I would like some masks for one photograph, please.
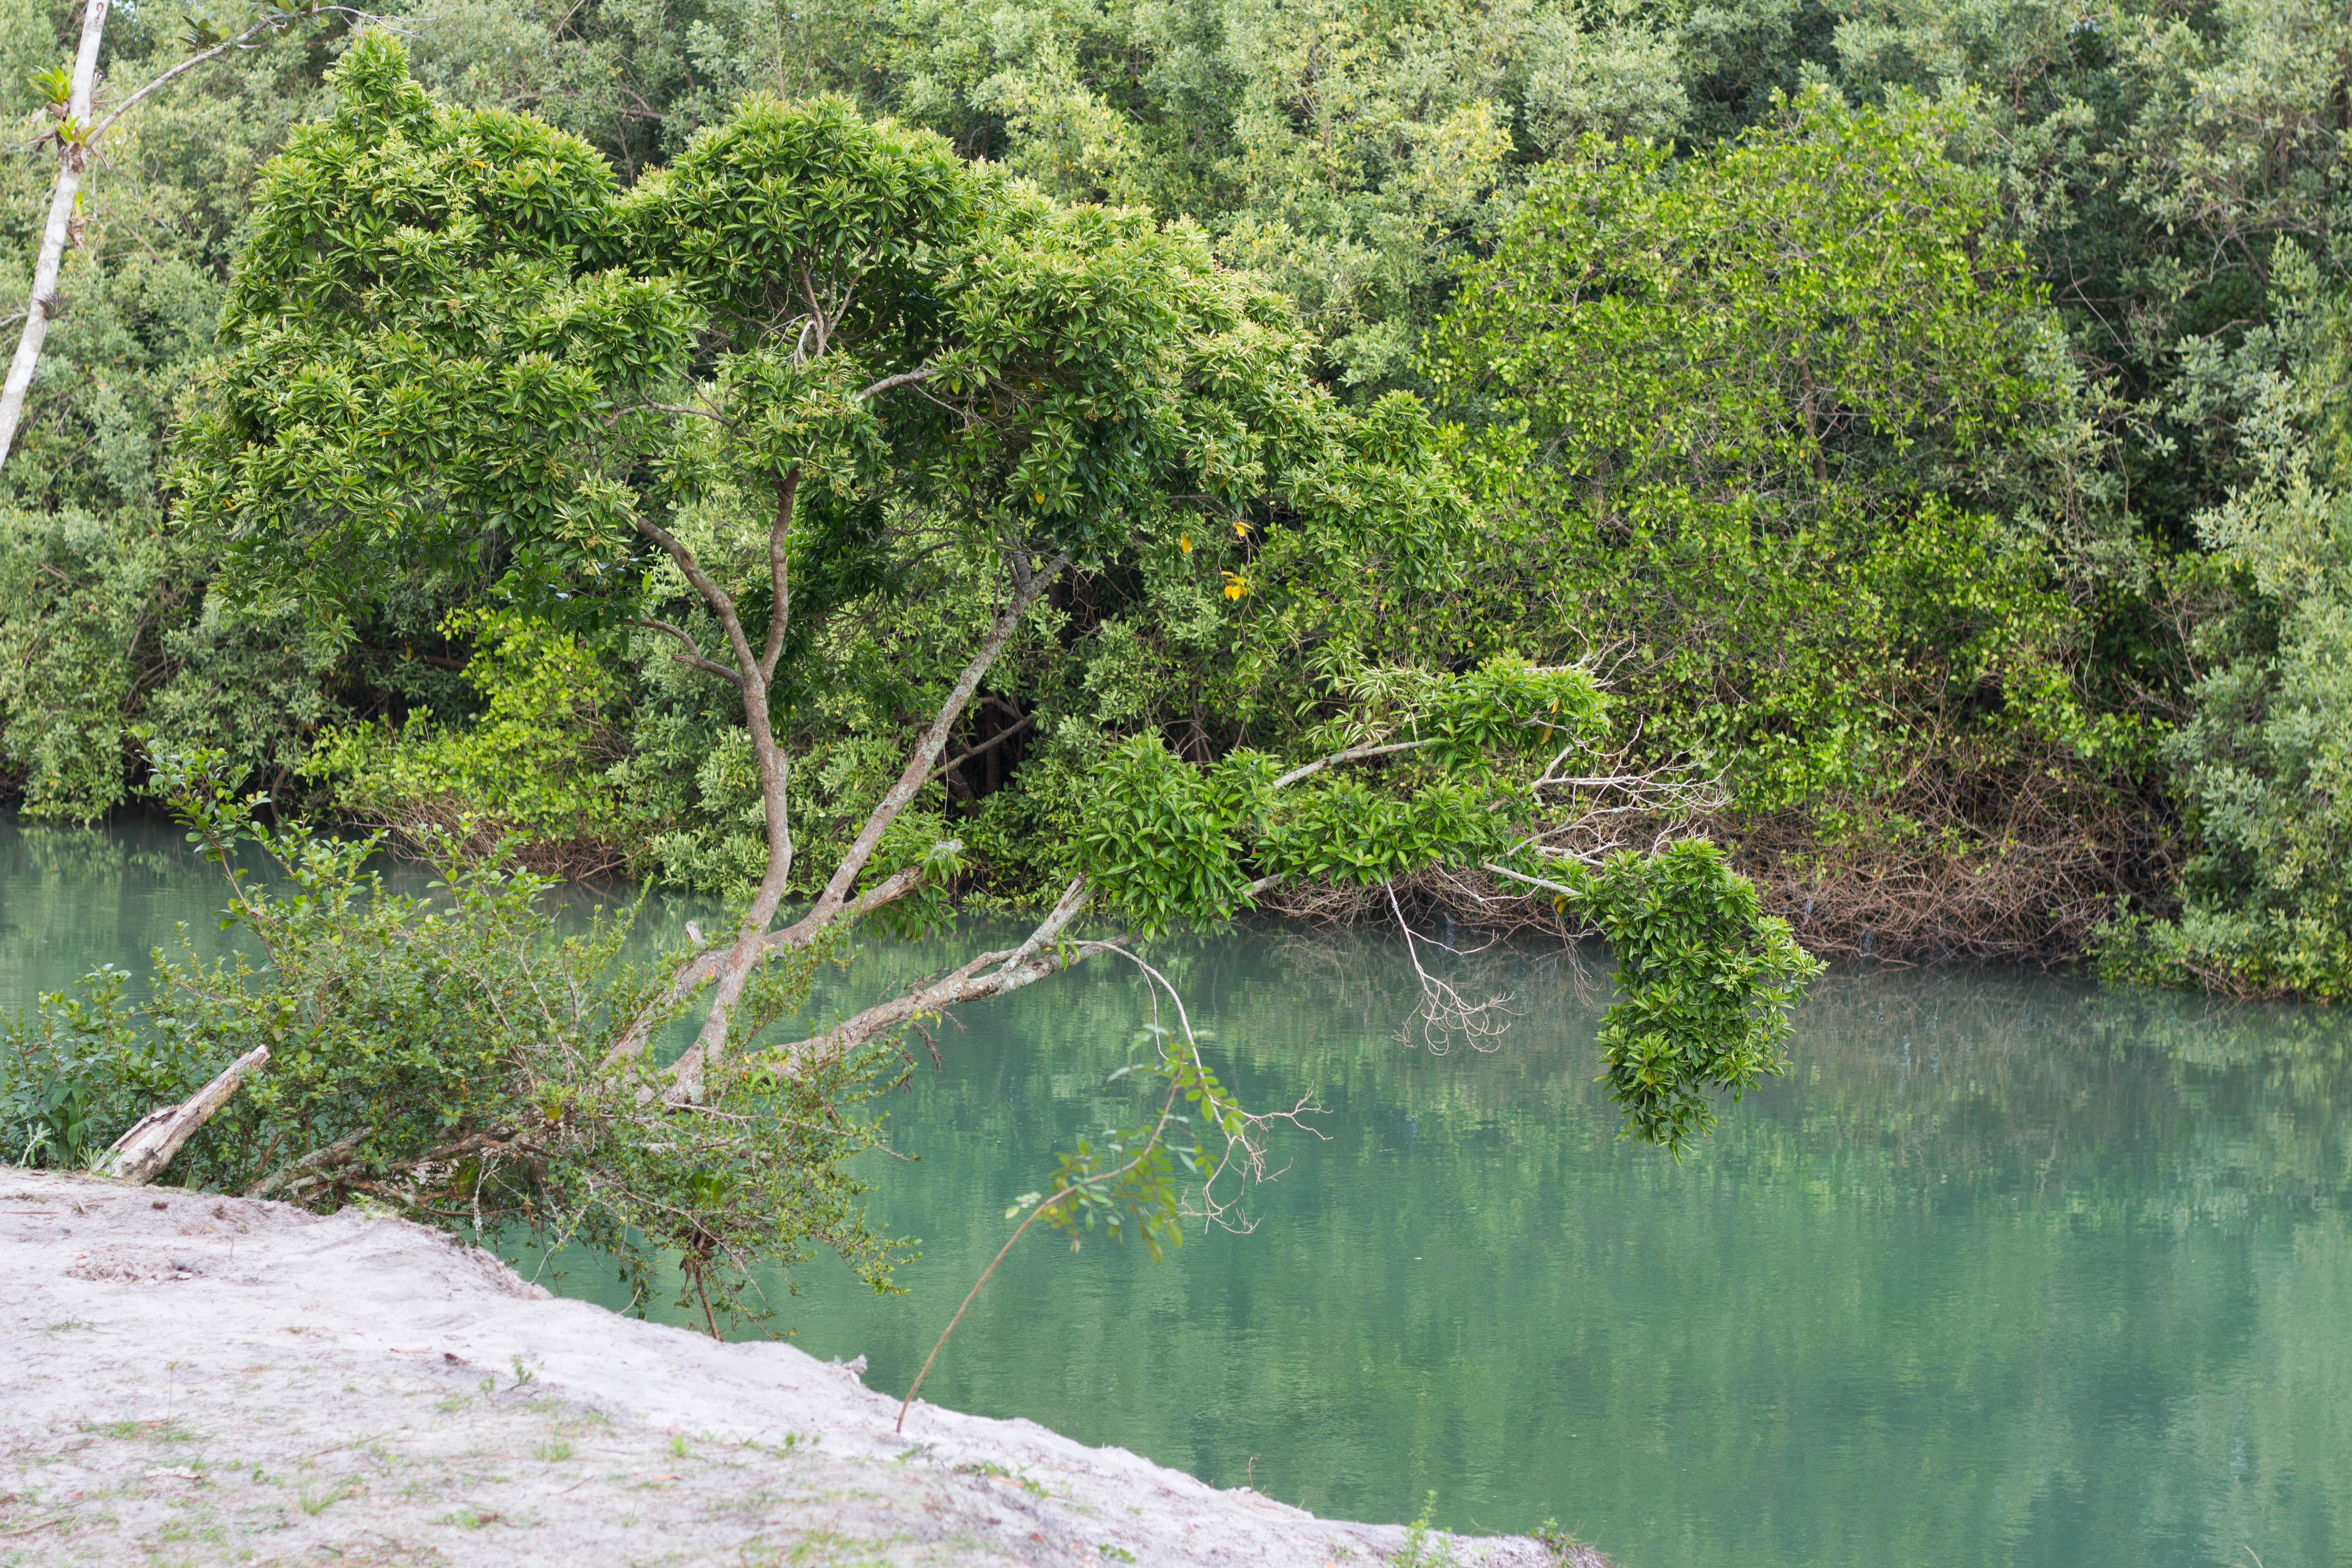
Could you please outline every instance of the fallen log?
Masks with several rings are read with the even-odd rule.
[[[94,1173],[143,1185],[159,1175],[187,1140],[225,1106],[245,1077],[269,1059],[270,1050],[264,1045],[241,1057],[185,1101],[152,1110],[121,1137],[98,1162]]]

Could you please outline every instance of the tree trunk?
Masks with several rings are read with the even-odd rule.
[[[87,138],[91,127],[92,99],[98,60],[110,0],[88,0],[72,76],[67,120],[58,127],[59,168],[37,264],[20,342],[0,395],[0,466],[12,450],[56,300],[55,291],[64,252],[73,237],[82,175],[89,157]]]

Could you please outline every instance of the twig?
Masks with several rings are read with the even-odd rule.
[[[903,1401],[893,1430],[903,1431],[904,1417],[928,1373],[952,1331],[1002,1260],[1038,1218],[1066,1200],[1058,1196],[1036,1206],[1002,1247],[974,1283],[935,1343]],[[1142,1160],[1140,1156],[1118,1173],[1122,1174]]]

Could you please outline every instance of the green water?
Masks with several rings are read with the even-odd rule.
[[[1255,1235],[1199,1237],[1160,1268],[1128,1248],[1024,1242],[966,1319],[924,1392],[946,1405],[1030,1419],[1332,1514],[1403,1519],[1433,1489],[1438,1521],[1458,1528],[1523,1529],[1552,1516],[1628,1568],[1787,1564],[2352,1565],[2352,1021],[2335,1014],[2109,993],[2039,973],[1978,970],[1844,973],[1820,983],[1797,1024],[1791,1074],[1729,1112],[1717,1137],[1682,1163],[1616,1141],[1590,1048],[1606,974],[1589,955],[1490,954],[1480,977],[1516,989],[1525,1014],[1495,1051],[1435,1057],[1397,1035],[1412,997],[1385,940],[1253,931],[1160,951],[1245,1098],[1265,1106],[1315,1093],[1322,1138],[1285,1138],[1290,1170],[1254,1201]],[[893,1143],[921,1162],[872,1161],[877,1215],[925,1244],[896,1299],[859,1292],[835,1264],[809,1267],[773,1323],[818,1355],[868,1355],[870,1385],[900,1392],[967,1285],[1009,1230],[1005,1205],[1042,1184],[1053,1150],[1128,1111],[1105,1081],[1148,1004],[1135,983],[1107,969],[966,1012],[893,1104]],[[158,832],[93,840],[0,830],[0,996],[20,997],[104,960],[129,965],[177,919],[199,920],[220,900]],[[943,944],[879,955],[904,969],[945,959]]]

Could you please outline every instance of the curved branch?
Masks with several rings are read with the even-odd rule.
[[[1110,943],[1087,943],[1082,948],[1108,952],[1132,963],[1151,984],[1155,1028],[1162,993],[1177,1013],[1185,1053],[1203,1078],[1192,1086],[1190,1095],[1209,1124],[1219,1128],[1225,1139],[1225,1151],[1202,1176],[1201,1207],[1188,1210],[1171,1200],[1174,1217],[1197,1217],[1234,1232],[1254,1230],[1255,1221],[1233,1218],[1235,1202],[1218,1200],[1213,1190],[1220,1176],[1239,1164],[1245,1184],[1269,1182],[1281,1173],[1267,1173],[1261,1133],[1276,1120],[1313,1132],[1299,1118],[1316,1109],[1310,1093],[1286,1112],[1255,1113],[1243,1110],[1208,1081],[1199,1043],[1181,994],[1164,974],[1134,953]],[[1181,1074],[1169,1070],[1165,1094],[1146,1136],[1127,1163],[1066,1184],[1032,1211],[983,1270],[937,1341],[903,1400],[896,1429],[900,1430],[919,1390],[964,1313],[1003,1259],[1037,1218],[1049,1216],[1087,1189],[1112,1191],[1160,1151],[1171,1124],[1179,1121],[1178,1104],[1189,1087]],[[1076,879],[1054,914],[1083,905],[1085,879]],[[1055,1223],[1069,1224],[1066,1214]],[[1163,1046],[1163,1071],[1168,1058]]]
[[[89,132],[85,143],[91,146],[118,121],[142,100],[186,72],[225,54],[247,47],[247,41],[257,34],[320,15],[341,15],[362,24],[380,23],[384,19],[373,14],[341,5],[318,5],[299,11],[290,11],[266,17],[231,38],[201,52],[172,67],[133,92]]]
[[[1034,572],[1027,571],[1015,550],[1008,563],[1017,584],[1011,600],[997,616],[982,643],[958,679],[898,778],[877,803],[813,907],[793,928],[798,941],[805,941],[838,916],[847,901],[849,889],[863,872],[891,823],[911,804],[930,777],[961,714],[1015,632],[1027,609],[1070,560],[1066,551]]]
[[[641,517],[634,521],[635,528],[668,553],[690,584],[717,612],[742,666],[747,668],[754,666],[748,642],[742,637],[732,597],[710,578],[689,549],[659,525]],[[664,623],[655,623],[664,630],[677,631]]]
[[[729,942],[700,952],[685,963],[671,980],[669,1002],[677,1004],[719,977],[736,945]],[[907,895],[923,879],[924,872],[919,866],[901,869],[865,891],[842,910],[840,920],[849,923]],[[770,932],[763,938],[761,960],[806,946],[817,932],[801,934],[796,927]],[[647,1027],[642,1023],[627,1030],[605,1056],[606,1065],[644,1048],[648,1037]]]
[[[660,631],[679,639],[685,646],[687,651],[671,655],[673,660],[720,677],[740,687],[743,684],[740,672],[710,659],[703,654],[697,640],[681,627],[656,618],[635,617],[632,624]]]

